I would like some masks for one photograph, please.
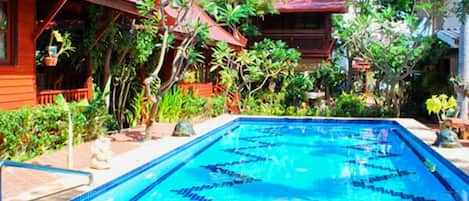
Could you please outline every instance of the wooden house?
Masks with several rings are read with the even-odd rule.
[[[85,14],[83,10],[85,5],[90,3],[114,9],[118,13],[115,18],[122,15],[138,17],[135,0],[10,0],[0,0],[0,110],[7,110],[27,106],[52,103],[55,95],[62,94],[70,101],[92,97],[92,80],[89,68],[72,71],[65,71],[58,73],[51,70],[37,70],[36,63],[37,40],[44,32],[57,22],[62,20],[66,23],[76,23]],[[235,38],[221,27],[215,25],[214,21],[201,9],[196,4],[193,10],[200,20],[210,24],[210,38],[214,41],[224,41],[237,48],[243,48],[245,44],[239,39]],[[99,40],[105,30],[104,27],[97,36],[95,42]],[[175,14],[167,11],[167,15],[171,18]]]
[[[282,40],[287,43],[290,47],[298,49],[302,54],[302,59],[299,64],[316,64],[324,60],[330,59],[331,52],[334,44],[334,40],[332,36],[332,14],[337,13],[345,13],[347,10],[347,5],[345,0],[277,0],[276,7],[280,13],[276,15],[265,16],[264,19],[258,20],[257,24],[262,34],[260,38],[269,38],[277,40]]]

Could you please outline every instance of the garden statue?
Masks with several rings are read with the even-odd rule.
[[[92,158],[91,161],[91,168],[98,169],[108,169],[112,166],[110,164],[112,156],[111,144],[111,140],[109,138],[103,137],[99,137],[96,141],[91,147]]]
[[[439,131],[441,132],[437,132],[437,138],[434,144],[433,145],[438,147],[453,148],[458,148],[462,146],[458,140],[457,134],[448,127],[446,126],[445,126]]]
[[[172,135],[175,136],[184,136],[186,137],[191,136],[196,134],[191,123],[187,120],[181,120],[176,124],[175,129]]]

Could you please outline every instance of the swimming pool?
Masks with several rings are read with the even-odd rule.
[[[74,199],[75,201],[90,200],[238,200],[246,201],[272,200],[468,200],[469,180],[468,176],[448,162],[394,121],[374,120],[336,120],[273,118],[250,118],[242,117],[228,123],[163,156],[156,159],[118,178]]]

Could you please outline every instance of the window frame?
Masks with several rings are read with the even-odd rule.
[[[5,59],[0,59],[0,65],[15,65],[16,63],[16,45],[17,31],[16,27],[17,21],[17,0],[0,0],[0,2],[7,2],[7,21],[6,42]]]

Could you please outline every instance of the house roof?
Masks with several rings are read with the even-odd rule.
[[[277,0],[276,7],[280,12],[321,12],[340,13],[344,13],[347,11],[347,7],[346,0]]]
[[[459,46],[459,41],[460,31],[458,30],[441,30],[437,32],[437,38],[441,40],[447,44],[452,48],[458,48]]]
[[[441,30],[438,31],[436,35],[439,39],[446,43],[452,48],[457,48],[459,47],[460,37],[460,32],[461,24],[458,18],[453,12],[449,12],[444,18],[443,26],[442,26]],[[447,10],[452,10],[455,3],[460,1],[454,0],[450,0],[447,5]]]
[[[193,22],[200,21],[206,23],[209,27],[209,38],[218,41],[228,42],[226,43],[240,47],[246,47],[246,41],[241,38],[237,38],[220,26],[201,8],[198,5],[194,4],[187,14],[183,22],[186,24]],[[165,10],[166,14],[174,20],[178,17],[178,13],[174,10],[166,6]],[[186,33],[185,26],[179,26],[175,31],[182,33]],[[243,36],[238,36],[241,37]]]
[[[220,26],[202,9],[197,5],[193,3],[192,9],[190,9],[184,20],[185,24],[199,20],[208,24],[209,28],[209,38],[216,41],[222,41],[236,47],[243,48],[246,46],[247,41],[241,35],[237,38]],[[139,15],[136,6],[137,0],[86,0],[89,2],[105,6],[128,13],[134,15]],[[170,22],[175,20],[177,18],[177,14],[175,10],[171,9],[170,7],[166,7],[165,10]],[[176,32],[185,33],[183,26],[181,29],[177,29]]]

